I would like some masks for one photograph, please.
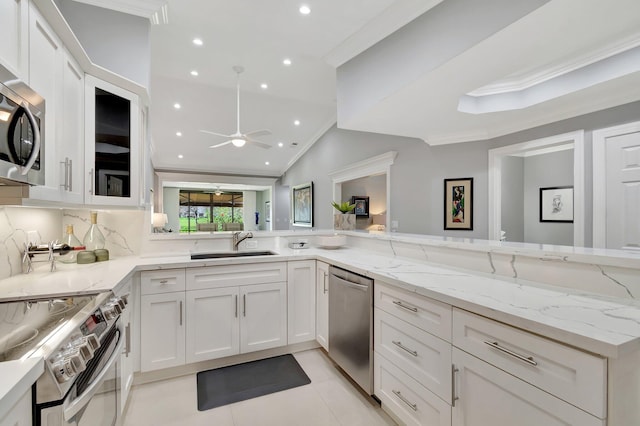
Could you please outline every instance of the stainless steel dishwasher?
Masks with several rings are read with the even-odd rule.
[[[373,288],[373,280],[346,270],[331,266],[329,270],[329,356],[340,367],[364,390],[371,395],[373,391],[373,302],[372,298]]]

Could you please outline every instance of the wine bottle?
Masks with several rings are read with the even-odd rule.
[[[74,235],[73,225],[67,225],[66,229],[66,233],[61,242],[71,247],[71,251],[66,254],[60,256],[59,260],[64,263],[76,263],[77,255],[78,251],[84,249],[84,247],[77,237]]]
[[[101,249],[105,247],[105,237],[99,229],[97,223],[97,212],[90,212],[91,221],[91,225],[89,229],[85,235],[83,239],[83,243],[87,250],[92,251],[97,249]]]

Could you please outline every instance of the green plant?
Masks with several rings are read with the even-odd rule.
[[[356,206],[355,204],[351,204],[348,202],[344,202],[339,204],[334,201],[334,202],[331,203],[333,207],[343,213],[347,213],[355,208]]]

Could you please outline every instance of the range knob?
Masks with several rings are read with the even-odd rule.
[[[52,368],[57,381],[60,383],[66,382],[76,376],[76,372],[70,359],[61,357],[53,362]]]
[[[108,321],[117,318],[120,313],[122,312],[121,308],[117,305],[106,304],[102,309],[103,314]]]
[[[69,360],[71,363],[76,374],[80,373],[86,369],[86,360],[81,352],[78,348],[68,348],[63,354],[64,359]]]
[[[69,347],[72,348],[77,349],[84,360],[86,362],[93,358],[95,351],[100,347],[100,343],[95,334],[91,334],[86,336],[79,336],[70,342]]]

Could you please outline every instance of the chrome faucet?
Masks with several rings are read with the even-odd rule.
[[[242,233],[239,231],[233,233],[233,249],[234,251],[238,251],[238,247],[241,242],[248,238],[253,238],[253,234],[251,232],[247,232],[247,233],[241,236]]]

